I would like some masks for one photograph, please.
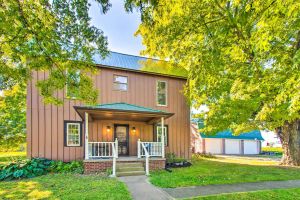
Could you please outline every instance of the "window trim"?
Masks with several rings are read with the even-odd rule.
[[[127,92],[129,89],[129,80],[128,76],[125,75],[113,74],[113,90],[116,91],[120,91]],[[115,77],[117,76],[122,77],[126,77],[127,81],[127,83],[122,83],[115,81]],[[127,85],[127,89],[125,90],[120,89],[116,89],[114,88],[114,84],[121,84],[125,85],[126,84]]]
[[[157,128],[162,126],[160,125],[162,124],[155,124],[153,130],[154,134],[153,135],[153,141],[158,142],[157,139],[158,139],[157,136]],[[167,141],[165,146],[168,147],[169,145],[169,128],[168,124],[164,124],[164,127],[166,127],[166,135]]]
[[[74,100],[79,99],[78,97],[74,96],[72,96],[68,95],[68,82],[66,82],[65,93],[66,96],[64,96],[68,99]],[[80,78],[81,70],[77,69],[79,70],[76,70],[76,73],[80,72],[79,73],[79,80]],[[66,70],[66,76],[68,74],[68,70]]]
[[[82,121],[76,121],[68,120],[64,120],[64,146],[67,147],[81,147],[82,145]],[[68,145],[68,131],[67,133],[68,129],[68,124],[79,124],[79,144],[77,145]]]
[[[156,80],[156,89],[155,87],[156,93],[156,99],[155,99],[157,107],[158,106],[162,106],[167,107],[168,105],[168,82],[164,80]],[[165,105],[161,104],[159,104],[158,99],[158,83],[161,82],[165,82],[166,86],[165,91],[166,100],[166,104]]]

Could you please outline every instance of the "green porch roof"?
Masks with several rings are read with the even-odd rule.
[[[150,113],[165,114],[173,114],[163,111],[154,109],[146,107],[136,105],[120,102],[122,103],[116,103],[102,104],[87,106],[77,106],[81,108],[92,109],[109,110],[123,111],[140,112]]]

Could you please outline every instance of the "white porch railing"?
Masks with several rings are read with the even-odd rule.
[[[164,146],[162,142],[141,142],[139,138],[137,147],[138,153],[138,158],[145,157],[146,161],[146,175],[149,175],[149,157],[164,157]]]
[[[116,138],[115,142],[88,142],[88,159],[103,158],[113,158],[113,169],[112,176],[115,176],[116,174],[116,160],[118,157],[118,141]]]
[[[163,146],[161,142],[139,142],[144,145],[145,149],[143,148],[140,144],[140,154],[139,158],[140,157],[146,156],[146,153],[145,148],[146,149],[150,157],[161,157],[163,156],[162,152],[163,152],[162,150]]]

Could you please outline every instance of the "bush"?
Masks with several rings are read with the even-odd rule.
[[[61,161],[52,161],[47,159],[41,158],[34,158],[30,160],[18,160],[6,165],[0,165],[0,181],[5,180],[9,180],[25,178],[31,178],[49,173],[49,172],[60,173],[83,173],[83,166],[82,162],[74,161],[73,161],[69,163],[65,163]]]
[[[35,159],[27,160],[19,160],[11,163],[7,165],[4,165],[0,166],[0,180],[8,180],[26,178],[30,178],[38,176],[45,174],[49,172],[49,168],[51,165],[51,161],[47,159],[37,158],[33,158]]]
[[[50,167],[52,172],[61,173],[83,173],[83,163],[78,161],[73,161],[69,163],[65,163],[61,161],[52,161],[51,167]]]
[[[280,147],[262,147],[262,152],[265,153],[273,153],[277,155],[282,155],[283,151],[284,150]]]
[[[209,158],[215,158],[217,157],[209,153],[208,154],[204,153],[196,153],[192,155],[193,160],[194,159]]]
[[[187,160],[183,158],[177,157],[175,153],[167,153],[166,156],[166,162],[169,163],[184,162],[188,161]]]

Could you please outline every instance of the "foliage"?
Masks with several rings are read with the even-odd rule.
[[[49,168],[51,165],[51,161],[46,159],[38,158],[33,158],[35,159],[27,160],[19,160],[6,165],[1,165],[0,168],[0,180],[8,180],[26,178],[32,178],[38,176],[43,175],[49,172]]]
[[[206,0],[196,1],[175,1],[164,0],[142,5],[145,18],[137,31],[142,37],[147,49],[142,53],[168,60],[188,70],[189,84],[185,92],[195,107],[205,104],[210,109],[200,117],[205,117],[205,132],[212,134],[230,128],[237,134],[255,129],[268,129],[272,130],[296,119],[300,118],[300,93],[296,92],[300,86],[300,50],[300,2],[296,0],[279,1],[269,0],[210,1]],[[138,6],[146,1],[133,1],[132,4]]]
[[[79,161],[73,161],[69,163],[65,163],[61,161],[52,161],[51,164],[50,169],[52,172],[63,173],[77,173],[82,174],[84,170],[83,169],[83,163]]]
[[[280,147],[262,147],[262,152],[269,152],[281,155],[283,153],[283,149]]]
[[[25,84],[16,84],[10,89],[4,90],[2,96],[0,96],[0,144],[1,148],[14,148],[25,142],[26,136],[26,89]]]
[[[77,90],[78,98],[90,103],[94,103],[97,98],[97,93],[87,73],[93,71],[93,56],[97,55],[104,58],[108,53],[107,48],[107,40],[102,31],[90,24],[90,18],[88,14],[90,3],[85,0],[73,0],[69,1],[59,0],[29,0],[25,1],[15,0],[2,0],[0,7],[0,33],[1,31],[0,46],[1,57],[0,66],[0,81],[1,89],[5,88],[9,88],[17,83],[24,82],[31,78],[31,71],[49,71],[44,80],[39,81],[37,85],[46,103],[62,103],[62,100],[54,96],[55,92],[63,89],[66,83],[71,81],[72,77],[65,71],[81,70],[80,78],[79,89]],[[101,5],[99,12],[106,13],[111,5],[108,0],[94,0]]]
[[[26,152],[22,151],[24,152],[0,152],[0,165],[3,164],[7,164],[11,162],[15,162],[19,160],[25,160],[26,158]]]
[[[34,158],[30,160],[24,159],[22,159],[24,158],[19,156],[15,158],[9,163],[7,163],[0,165],[0,180],[8,180],[26,178],[31,178],[49,173],[51,172],[56,173],[75,173],[82,174],[83,172],[83,163],[78,161],[74,161],[67,163],[65,163],[61,161],[55,161],[42,158]],[[7,159],[7,154],[6,157]]]
[[[52,200],[61,199],[91,199],[130,200],[131,198],[130,194],[127,189],[124,183],[121,182],[116,179],[92,175],[90,176],[86,175],[70,174],[49,174],[42,176],[31,179],[26,179],[18,181],[0,182],[0,199],[48,199]]]
[[[159,73],[163,74],[179,76],[183,77],[187,77],[187,72],[184,68],[172,65],[168,62],[160,60],[156,60],[148,59],[144,61],[140,61],[141,69],[143,71]]]
[[[197,159],[206,158],[215,158],[217,157],[210,153],[196,153],[192,155],[192,159],[196,159],[197,161]]]
[[[169,163],[184,162],[186,161],[186,159],[178,157],[177,157],[175,153],[167,153],[166,156],[166,162]]]
[[[300,179],[300,169],[296,167],[265,166],[255,164],[258,162],[258,161],[248,160],[246,164],[235,163],[231,160],[226,160],[226,158],[220,158],[212,160],[203,158],[201,159],[193,160],[191,167],[184,168],[180,168],[172,169],[172,173],[165,171],[158,171],[151,173],[150,179],[151,183],[157,186],[165,188],[169,188],[191,186],[201,185],[222,184],[228,184],[250,182],[266,181],[293,180]],[[259,161],[261,164],[266,163],[270,163],[267,161]],[[244,159],[242,159],[238,162],[244,163]]]

